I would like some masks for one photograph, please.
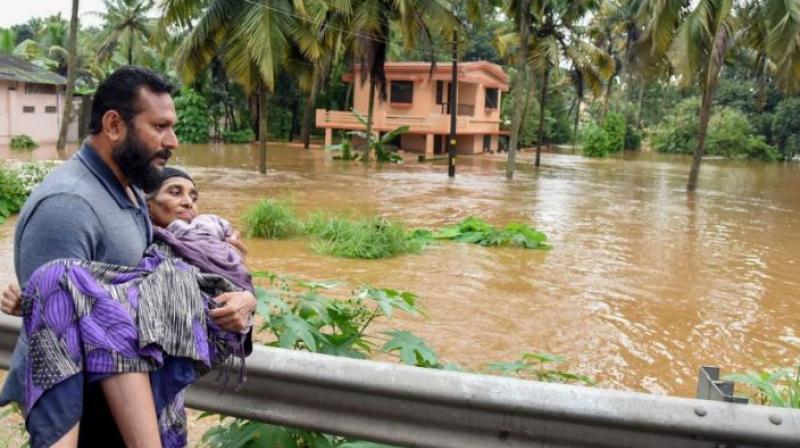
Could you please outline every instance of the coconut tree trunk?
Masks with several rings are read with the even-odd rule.
[[[258,102],[259,155],[259,172],[262,174],[266,174],[267,163],[266,159],[267,153],[267,94],[268,94],[266,86],[263,81],[259,81]]]
[[[321,69],[315,64],[311,91],[306,100],[303,115],[303,121],[301,133],[304,149],[310,149],[310,137],[313,118],[314,107],[316,103],[316,99],[319,93],[321,81]]]
[[[76,45],[78,21],[79,0],[72,0],[72,6],[68,42],[68,53],[67,82],[65,100],[63,114],[56,147],[59,150],[63,150],[66,144],[68,129],[70,124],[73,105],[73,93],[75,84],[77,64]]]
[[[134,37],[133,30],[129,30],[128,45],[128,65],[133,65],[133,47]]]
[[[525,101],[522,116],[520,122],[521,123],[520,130],[523,124],[527,122],[527,116],[529,109],[531,97],[532,97],[531,92],[535,92],[535,84],[536,78],[534,74],[530,72],[528,87],[525,93]],[[520,138],[518,141],[518,147],[523,146],[524,142],[523,143]]]
[[[642,117],[643,105],[645,97],[645,84],[646,83],[642,82],[639,93],[638,104],[636,123],[637,128],[641,130],[642,122]]]
[[[369,159],[371,148],[374,106],[375,94],[375,81],[373,76],[370,76],[369,85],[370,90],[369,97],[366,132],[366,145],[363,153],[362,160],[366,163]]]
[[[549,74],[550,68],[549,63],[547,63],[544,70],[540,100],[540,110],[539,125],[537,141],[535,161],[535,166],[540,166],[541,150],[541,146],[544,140],[544,126],[545,108],[547,96],[547,91],[549,79]]]
[[[605,117],[608,111],[609,105],[609,100],[612,93],[613,81],[613,76],[608,81],[606,86],[606,90],[603,102],[603,107],[600,118],[601,123]]]
[[[523,115],[524,102],[527,102],[527,96],[528,92],[524,92],[522,87],[519,91],[516,97],[512,117],[512,126],[507,158],[506,173],[506,178],[510,180],[514,176],[516,155],[518,147]],[[519,7],[518,16],[519,24],[520,48],[520,52],[518,64],[518,71],[520,78],[517,85],[521,87],[526,85],[528,51],[530,7],[530,0],[523,0],[518,3]],[[533,72],[529,75],[533,76]]]
[[[573,129],[573,145],[577,145],[580,111],[581,104],[582,102],[580,97],[576,96],[575,102],[576,102],[574,122]]]

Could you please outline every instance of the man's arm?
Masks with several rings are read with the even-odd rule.
[[[35,270],[41,266],[56,259],[71,258],[86,260],[95,260],[102,231],[99,220],[88,202],[82,197],[68,193],[61,193],[43,199],[32,212],[20,233],[16,248],[17,274],[20,285],[24,285]]]

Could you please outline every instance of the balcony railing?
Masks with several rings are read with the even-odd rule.
[[[460,103],[457,107],[457,115],[460,116],[470,116],[470,117],[475,115],[475,106],[471,104],[466,104]],[[449,103],[442,103],[440,110],[441,114],[450,115],[450,107]]]

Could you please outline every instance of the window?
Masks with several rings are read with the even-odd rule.
[[[25,85],[25,94],[56,94],[56,86],[51,84],[27,83]]]
[[[498,88],[485,88],[485,109],[498,109]]]
[[[34,113],[35,111],[35,107],[33,106],[23,106],[23,113]]]
[[[439,105],[443,104],[444,96],[444,81],[436,81],[436,102],[435,104]]]
[[[390,102],[395,103],[412,103],[413,99],[413,81],[391,81],[391,89]]]
[[[56,113],[57,111],[57,110],[56,106],[45,106],[45,113]]]

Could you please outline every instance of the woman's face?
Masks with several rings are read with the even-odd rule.
[[[182,177],[173,177],[165,180],[155,195],[148,202],[150,215],[153,223],[160,227],[166,227],[174,221],[179,219],[188,223],[192,221],[197,213],[197,205],[198,193],[192,181]]]

